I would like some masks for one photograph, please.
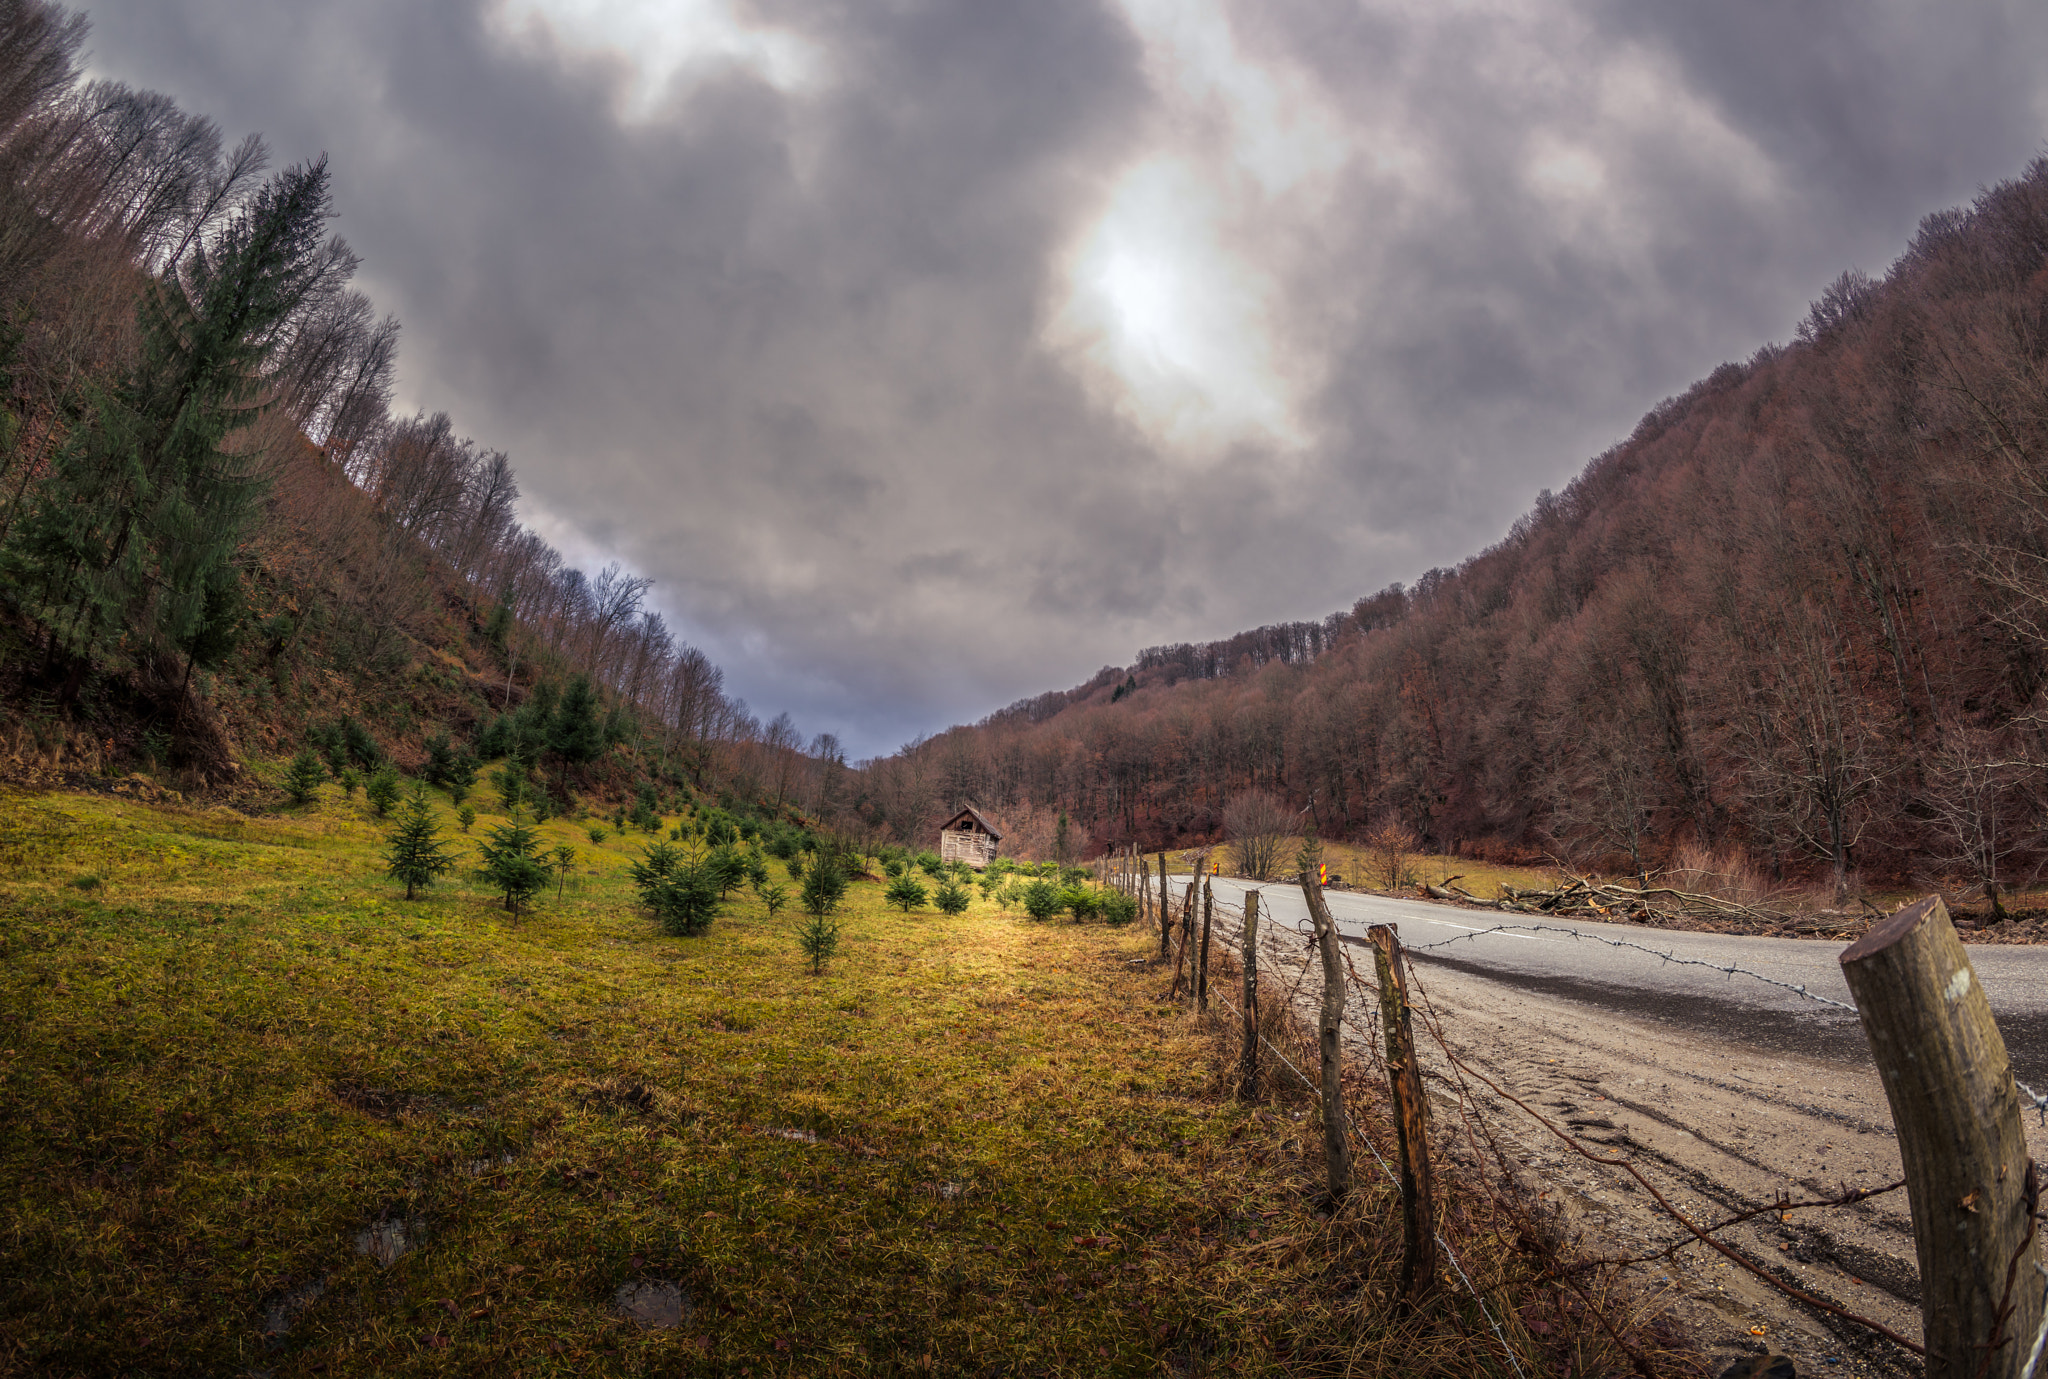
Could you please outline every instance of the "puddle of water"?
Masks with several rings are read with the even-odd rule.
[[[813,1145],[819,1141],[816,1134],[807,1130],[788,1128],[764,1128],[755,1132],[763,1137],[777,1137]]]
[[[615,1308],[620,1316],[646,1329],[667,1329],[681,1326],[693,1313],[692,1303],[676,1283],[656,1280],[645,1280],[620,1285],[614,1295]]]
[[[423,1223],[415,1219],[390,1219],[372,1223],[355,1236],[355,1249],[358,1254],[370,1256],[382,1266],[388,1267],[419,1246],[424,1234]]]
[[[262,1333],[267,1337],[280,1337],[286,1334],[302,1313],[324,1294],[326,1284],[324,1279],[309,1282],[280,1296],[264,1309],[261,1320]]]

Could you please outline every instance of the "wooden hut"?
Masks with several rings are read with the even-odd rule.
[[[996,855],[1001,836],[1000,832],[974,807],[966,806],[942,826],[940,833],[940,857],[943,862],[964,861],[978,869],[984,868]]]

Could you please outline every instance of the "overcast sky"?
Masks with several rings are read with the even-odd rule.
[[[656,580],[655,602],[764,718],[783,710],[865,756],[1129,659],[1139,647],[1320,615],[1494,542],[1542,487],[1558,487],[1665,395],[1791,331],[1811,298],[1844,267],[1882,272],[1924,216],[2022,168],[2048,132],[2048,5],[1753,0],[1669,3],[1260,0],[94,0],[94,71],[169,92],[234,135],[260,130],[283,161],[330,152],[343,232],[366,260],[360,284],[404,321],[400,398],[515,458],[529,521],[587,567],[616,556]]]

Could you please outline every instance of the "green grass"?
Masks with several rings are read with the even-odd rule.
[[[410,904],[377,859],[385,830],[330,784],[315,807],[266,818],[76,794],[0,795],[0,1171],[15,1188],[0,1207],[0,1370],[45,1374],[864,1373],[1150,1373],[1175,1353],[1259,1372],[1288,1298],[1259,1291],[1301,1267],[1259,1244],[1260,1212],[1304,1213],[1293,1180],[1255,1170],[1301,1129],[1214,1099],[1215,1049],[1125,960],[1148,951],[1150,935],[1005,915],[981,900],[962,918],[887,910],[874,883],[853,887],[840,955],[813,978],[793,941],[796,918],[740,896],[704,939],[665,938],[634,907],[625,871],[640,834],[590,844],[584,824],[552,820],[542,832],[580,857],[565,893],[514,919],[465,871]],[[679,1284],[690,1306],[680,1325],[646,1331],[617,1315],[616,1291],[644,1280]],[[1214,1250],[1242,1246],[1236,1305],[1217,1307]],[[392,1222],[415,1246],[387,1266],[358,1244]],[[480,797],[468,840],[439,800],[450,837],[466,845],[501,818]]]

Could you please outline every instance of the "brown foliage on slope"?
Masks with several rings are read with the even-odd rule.
[[[869,768],[865,799],[870,816],[905,827],[958,797],[1071,807],[1099,839],[1154,844],[1213,833],[1226,800],[1248,787],[1275,790],[1337,834],[1391,817],[1440,850],[1487,841],[1541,846],[1630,867],[1657,865],[1683,843],[1747,850],[1769,873],[1808,872],[1845,886],[1854,872],[1934,869],[1982,883],[2038,866],[2048,851],[2040,834],[2043,685],[2048,655],[2048,161],[1959,210],[1932,216],[1881,283],[1846,274],[1821,298],[1793,343],[1728,366],[1650,412],[1628,440],[1594,460],[1562,494],[1545,493],[1500,543],[1461,564],[1362,600],[1350,616],[1162,654],[934,738]]]

